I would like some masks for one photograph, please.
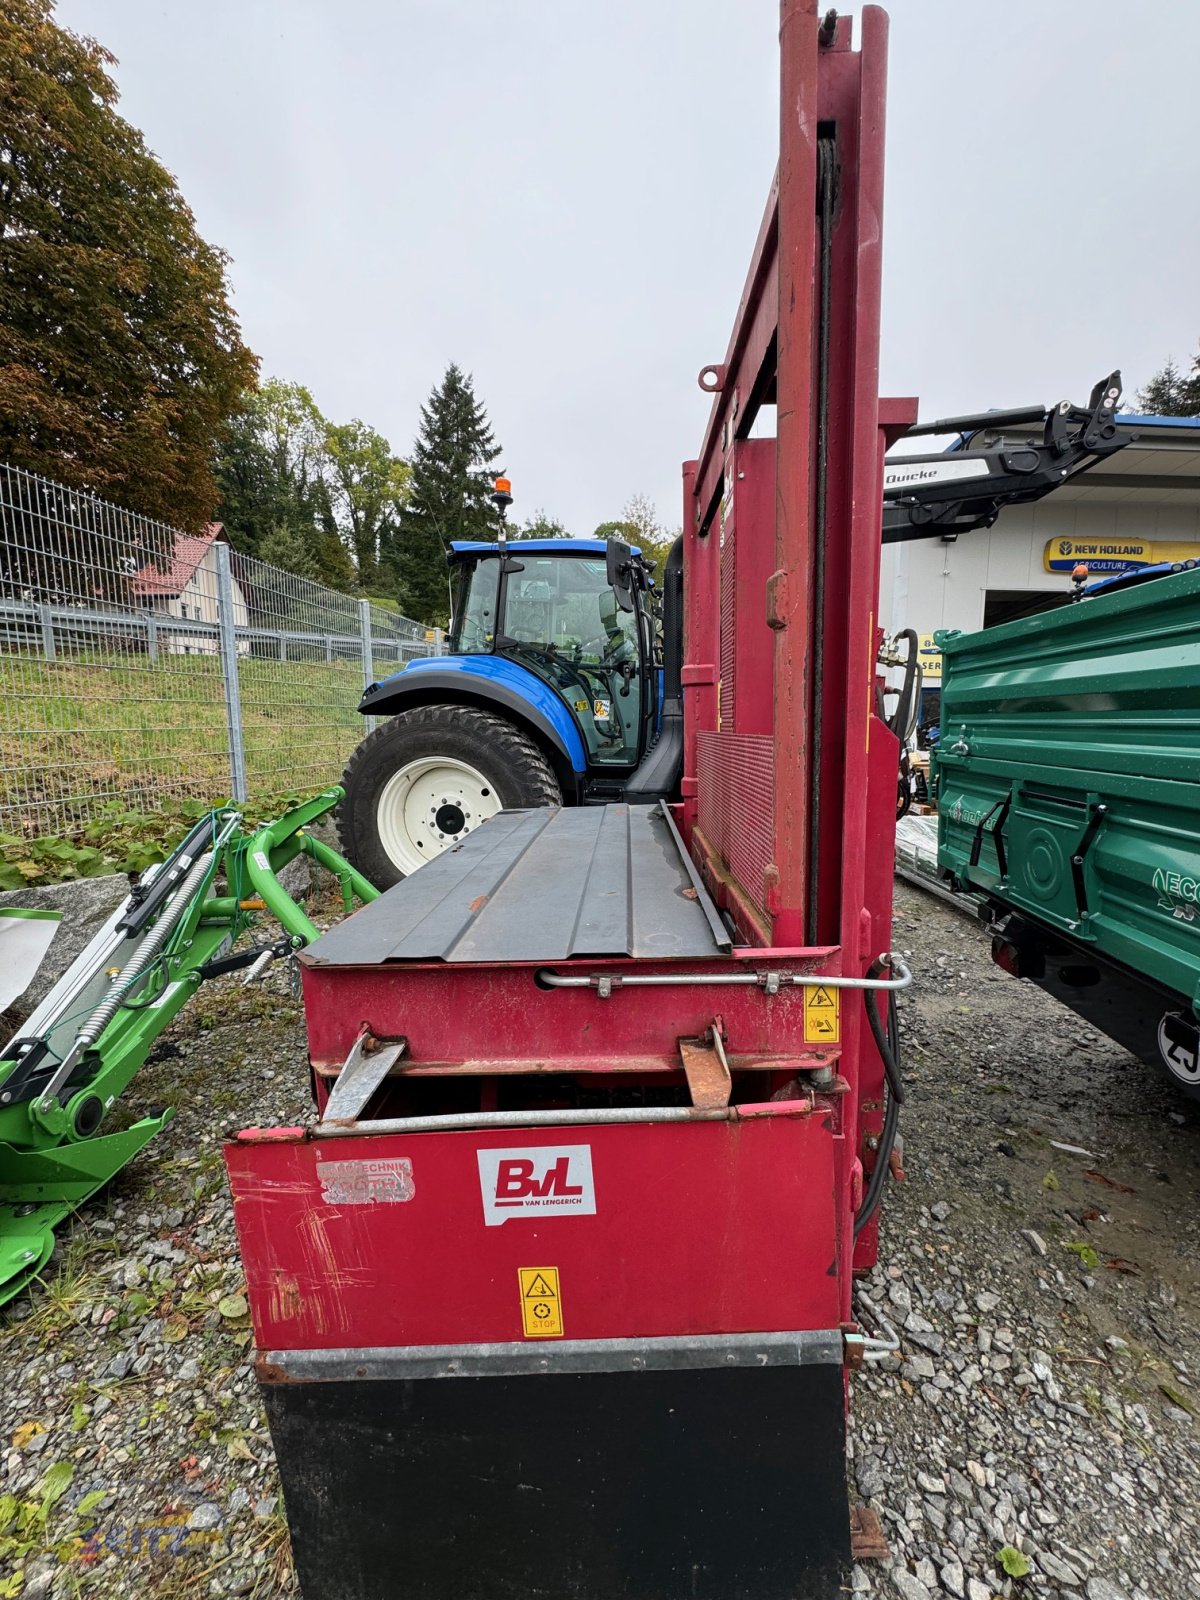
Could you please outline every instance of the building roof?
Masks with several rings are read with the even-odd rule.
[[[218,540],[228,542],[222,523],[211,523],[198,535],[177,534],[168,565],[164,567],[149,562],[139,568],[132,581],[133,593],[142,596],[159,596],[174,598],[181,594],[192,579],[208,552]]]
[[[1185,417],[1120,412],[1117,419],[1122,425],[1142,428],[1174,430],[1183,429],[1191,430],[1200,438],[1200,417],[1193,416]]]
[[[1151,504],[1194,508],[1200,501],[1200,417],[1175,417],[1119,412],[1116,418],[1119,427],[1133,432],[1137,437],[1118,453],[1076,476],[1053,493],[1055,503],[1135,500]],[[1041,424],[1005,427],[1004,436],[1041,435]],[[970,448],[971,438],[977,438],[988,430],[982,428],[973,436],[958,435],[947,448],[948,453]]]
[[[1101,462],[1054,493],[1065,502],[1085,499],[1111,501],[1134,500],[1152,505],[1196,507],[1200,502],[1200,418],[1145,415],[1123,412],[1117,414],[1118,427],[1134,432],[1136,439],[1111,458]]]

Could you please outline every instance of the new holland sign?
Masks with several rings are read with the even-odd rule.
[[[1077,564],[1085,564],[1093,575],[1112,574],[1135,570],[1155,564],[1200,560],[1200,544],[1180,542],[1156,542],[1134,539],[1106,539],[1084,540],[1057,538],[1047,542],[1044,552],[1044,570],[1049,573],[1070,573]]]

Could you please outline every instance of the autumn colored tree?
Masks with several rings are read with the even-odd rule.
[[[99,44],[61,29],[53,19],[52,0],[0,0],[0,459],[96,493],[182,529],[195,529],[210,519],[217,497],[211,464],[226,421],[255,375],[256,360],[243,343],[228,297],[225,254],[203,240],[173,179],[116,109],[118,91],[108,71],[115,59]]]

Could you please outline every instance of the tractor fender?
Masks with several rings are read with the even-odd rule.
[[[583,737],[568,707],[554,690],[533,672],[501,657],[483,655],[477,656],[420,658],[409,663],[403,670],[367,688],[357,708],[364,715],[389,715],[430,703],[458,702],[501,712],[507,719],[530,734],[545,749],[566,795],[577,794],[587,765]]]

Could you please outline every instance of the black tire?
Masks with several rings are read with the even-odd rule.
[[[466,763],[485,776],[503,808],[562,806],[562,792],[553,770],[536,743],[503,717],[475,707],[446,704],[424,706],[397,714],[365,738],[349,760],[342,781],[346,796],[337,813],[337,829],[343,854],[377,887],[385,890],[406,875],[385,846],[379,829],[378,807],[388,783],[399,770],[413,761],[442,758]]]

